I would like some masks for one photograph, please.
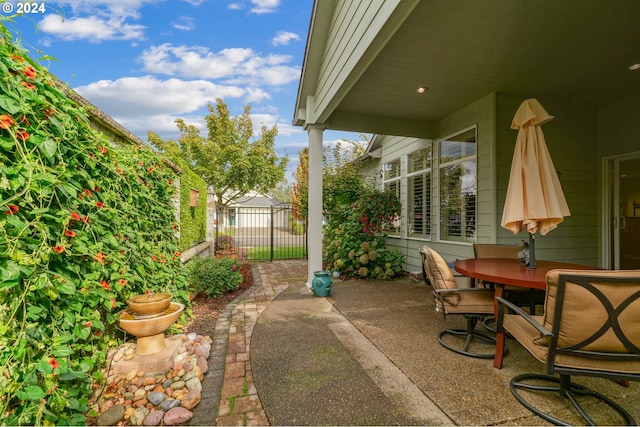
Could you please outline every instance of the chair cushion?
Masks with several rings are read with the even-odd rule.
[[[608,315],[601,302],[590,292],[580,286],[567,284],[565,295],[565,299],[559,333],[558,346],[563,347],[578,343],[591,336],[608,321]],[[547,273],[547,288],[544,313],[542,324],[545,329],[551,331],[554,315],[554,311],[560,274],[570,274],[600,276],[611,276],[612,271],[602,270],[553,270]],[[640,346],[640,317],[636,314],[640,312],[640,298],[625,309],[618,320],[624,332],[636,346]],[[614,283],[593,283],[595,287],[604,292],[615,307],[627,297],[640,290],[640,282],[637,286],[621,285]],[[628,351],[610,328],[602,337],[584,347],[585,350],[608,352],[628,353]],[[638,270],[615,271],[621,277],[629,277],[638,276]],[[538,337],[537,344],[548,345],[549,340]]]
[[[437,289],[458,289],[457,283],[451,270],[444,259],[436,252],[429,248],[425,245],[426,252],[430,270],[433,276],[432,286]],[[458,304],[460,298],[457,292],[452,292],[442,296],[447,303],[454,305]]]
[[[475,258],[506,258],[519,259],[518,253],[523,249],[521,246],[513,245],[489,244],[474,244],[474,248]]]
[[[545,364],[547,363],[548,353],[549,347],[541,343],[538,337],[540,336],[539,332],[521,316],[513,314],[505,314],[503,325],[505,329],[533,355],[536,359]],[[608,372],[615,372],[623,374],[634,374],[640,372],[640,361],[617,361],[587,358],[570,355],[557,354],[555,360],[555,366],[569,368],[607,371]],[[543,316],[531,316],[540,324],[542,324]]]
[[[515,314],[504,314],[503,324],[504,328],[534,356],[543,363],[547,363],[548,345],[540,341],[541,334],[528,322],[522,316]],[[543,316],[532,316],[537,323],[542,324]]]
[[[494,315],[494,291],[489,289],[477,289],[467,288],[458,290],[457,295],[459,299],[457,304],[453,305],[449,305],[444,307],[446,314],[473,314]]]

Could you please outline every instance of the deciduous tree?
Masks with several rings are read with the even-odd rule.
[[[203,137],[197,127],[186,124],[183,119],[177,119],[176,123],[181,135],[178,141],[164,141],[155,133],[149,132],[148,138],[150,143],[169,156],[178,156],[184,159],[196,173],[202,176],[209,187],[214,193],[219,205],[229,205],[239,198],[253,192],[266,194],[284,178],[288,157],[279,157],[274,150],[277,127],[262,127],[260,136],[252,141],[253,133],[253,126],[250,116],[251,106],[246,106],[242,115],[231,117],[227,106],[222,99],[217,99],[216,105],[208,105],[209,114],[205,118],[208,133],[207,137]]]
[[[359,141],[344,140],[338,141],[333,147],[323,146],[323,209],[331,211],[334,205],[341,202],[344,197],[353,196],[353,201],[358,198],[364,183],[358,172],[359,167],[354,161],[364,153],[367,140],[365,135],[360,134]],[[299,163],[295,175],[296,181],[293,186],[292,201],[298,207],[294,214],[297,220],[306,219],[308,207],[308,148],[304,147],[299,153]]]

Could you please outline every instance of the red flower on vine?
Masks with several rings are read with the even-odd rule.
[[[31,66],[27,66],[23,71],[26,76],[32,79],[34,79],[37,77],[37,73],[35,69]]]
[[[127,282],[127,280],[125,279],[120,279],[118,282],[119,285],[121,286],[125,286]]]
[[[105,256],[103,253],[99,252],[92,258],[96,261],[104,265],[105,261]]]
[[[76,212],[71,212],[70,214],[73,220],[79,221],[81,219],[79,214],[75,213]]]
[[[110,286],[108,282],[106,280],[102,280],[101,282],[101,286],[104,287],[102,288],[108,291],[110,290]]]
[[[21,140],[24,141],[26,141],[30,136],[28,132],[24,130],[19,130],[17,131],[16,132],[16,137]]]
[[[116,308],[117,304],[115,299],[113,297],[111,300],[111,308],[114,309]]]
[[[65,247],[60,245],[57,245],[53,247],[53,251],[60,254],[64,252],[65,251]]]
[[[107,153],[107,149],[103,146],[99,147],[100,152],[104,155],[108,154]]]
[[[91,328],[92,324],[92,321],[90,320],[84,323],[84,325],[85,327],[90,328]]]
[[[19,211],[19,207],[16,205],[11,204],[9,205],[8,206],[8,210],[4,212],[5,214],[9,215],[13,215],[15,214]]]
[[[92,195],[91,191],[89,189],[85,189],[84,191],[87,195],[87,196],[91,197]]]
[[[21,57],[17,55],[13,54],[12,56],[11,54],[11,58],[17,61],[18,62],[23,63],[24,61],[25,60]]]
[[[48,364],[50,364],[54,370],[58,368],[59,367],[59,363],[55,358],[51,358],[48,362]]]
[[[103,206],[103,202],[98,201],[94,204],[99,208],[103,208],[104,204]]]
[[[9,115],[3,114],[1,115],[0,116],[0,129],[9,129],[15,122]]]
[[[64,236],[72,237],[76,237],[76,233],[72,230],[67,229],[64,234],[66,235]]]
[[[37,87],[36,86],[28,82],[24,81],[21,82],[21,83],[25,88],[33,90]]]

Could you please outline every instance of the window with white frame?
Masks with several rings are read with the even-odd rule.
[[[477,190],[476,167],[476,129],[474,128],[440,141],[439,146],[440,234],[440,240],[469,242],[474,240],[476,228],[476,200]]]
[[[427,147],[423,148],[408,155],[407,160],[408,212],[408,228],[407,232],[409,237],[431,238],[431,176],[432,154],[431,142]]]
[[[401,168],[400,159],[396,159],[383,165],[383,177],[384,189],[395,194],[400,199],[400,188]],[[390,226],[387,232],[392,236],[399,236],[401,223],[399,215],[397,220],[392,224]]]

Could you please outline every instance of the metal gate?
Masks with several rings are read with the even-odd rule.
[[[233,237],[240,258],[248,260],[303,259],[307,258],[306,222],[295,220],[293,213],[294,208],[290,203],[264,207],[236,207],[218,206],[216,210],[216,244],[219,235],[229,235]]]

